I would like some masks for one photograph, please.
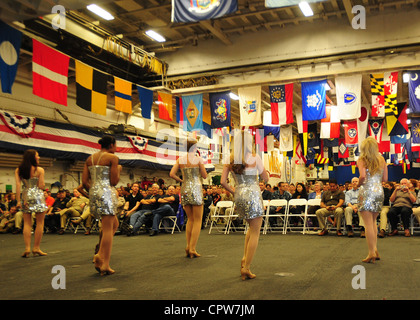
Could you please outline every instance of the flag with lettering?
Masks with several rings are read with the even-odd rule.
[[[319,80],[321,81],[303,82],[301,83],[302,101],[302,119],[307,121],[324,119],[326,116],[326,112],[325,108],[326,104],[326,88],[327,80]]]
[[[320,137],[321,139],[338,138],[340,137],[340,131],[341,127],[340,120],[339,110],[337,106],[326,106],[326,118],[322,119],[321,120],[321,130]]]
[[[420,70],[416,70],[418,71],[410,71],[409,74],[409,80],[408,84],[409,94],[409,107],[412,113],[420,113]]]
[[[14,82],[17,72],[20,49],[21,45],[22,33],[0,20],[0,74],[2,90],[5,93],[12,93],[12,86]]]
[[[196,94],[190,95],[182,96],[182,103],[184,115],[184,129],[187,131],[203,130],[203,94]]]
[[[253,87],[239,88],[238,91],[239,98],[240,120],[240,126],[257,126],[262,123],[261,114],[261,86],[255,86]]]
[[[231,108],[230,91],[223,92],[209,93],[210,106],[211,118],[211,127],[214,128],[231,127]]]
[[[196,21],[215,19],[238,11],[237,0],[172,0],[172,8],[171,21],[174,22],[198,22]]]
[[[271,109],[272,115],[272,123],[275,124],[280,124],[280,125],[293,123],[293,83],[273,86],[269,86],[270,98]]]
[[[361,96],[362,74],[357,75],[336,77],[335,81],[336,87],[337,106],[339,110],[340,120],[349,120],[356,119],[360,117],[361,111]]]
[[[61,105],[67,106],[68,71],[70,57],[58,51],[49,47],[34,39],[32,39],[33,47],[32,66],[33,90],[33,94]]]

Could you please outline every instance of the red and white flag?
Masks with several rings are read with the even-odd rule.
[[[321,122],[321,127],[320,138],[322,139],[339,138],[340,136],[340,121],[339,110],[337,106],[326,106],[326,118],[322,119]]]
[[[67,106],[68,69],[69,65],[69,57],[49,47],[34,39],[33,40],[33,94],[56,103]]]
[[[272,115],[272,124],[278,125],[288,124],[293,123],[293,83],[283,85],[269,86],[270,96],[270,100]]]
[[[353,146],[357,144],[358,144],[358,131],[357,120],[345,120],[347,121],[343,121],[344,126],[345,138],[345,144],[348,146]]]

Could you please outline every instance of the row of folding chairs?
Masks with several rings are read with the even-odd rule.
[[[304,226],[298,228],[303,230],[302,231],[303,235],[309,231],[308,222],[308,217],[316,218],[316,214],[308,214],[308,206],[320,206],[320,199],[292,199],[288,201],[283,199],[276,199],[272,200],[264,200],[265,213],[263,217],[263,224],[262,231],[264,235],[269,231],[280,229],[284,235],[288,230],[292,231],[297,228],[290,224],[290,218],[295,217],[300,219]],[[239,216],[234,213],[235,205],[233,201],[219,201],[216,206],[215,211],[207,217],[206,226],[210,222],[209,235],[214,228],[220,231],[228,235],[234,226],[233,221]],[[290,209],[295,206],[302,207],[302,211],[295,213],[291,213]],[[270,219],[280,220],[281,222],[278,227],[270,224]],[[279,207],[283,208],[277,212],[275,211],[270,214],[271,208],[277,208]],[[247,225],[245,225],[245,233],[247,230]]]

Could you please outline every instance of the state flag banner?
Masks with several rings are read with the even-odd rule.
[[[75,61],[76,81],[76,104],[83,109],[101,115],[106,115],[107,99],[107,85],[108,75],[93,68],[77,60]]]
[[[385,117],[390,116],[397,116],[398,112],[397,105],[397,98],[398,76],[398,72],[385,72],[384,75],[384,107]],[[388,133],[390,130],[388,127]],[[388,120],[387,123],[388,126]]]
[[[414,113],[420,113],[420,70],[416,71],[410,71],[409,74],[409,81],[408,85],[409,93],[409,107],[411,112]]]
[[[130,114],[132,113],[132,83],[123,79],[114,76],[114,80],[115,102],[115,110]]]
[[[263,119],[264,137],[265,137],[271,134],[278,140],[280,140],[280,125],[273,125],[272,122],[272,112],[268,110],[263,112]]]
[[[0,76],[1,80],[2,92],[7,93],[12,93],[12,86],[14,82],[16,76],[18,64],[22,36],[21,32],[11,27],[7,24],[0,20]]]
[[[262,123],[261,116],[261,86],[255,86],[253,87],[239,88],[238,91],[239,98],[240,120],[240,126],[257,126]]]
[[[374,117],[379,117],[383,118],[385,116],[384,101],[384,74],[370,74],[371,95],[372,103],[371,116]]]
[[[272,115],[272,124],[281,124],[279,125],[289,124],[293,123],[293,83],[289,84],[272,86],[269,86],[270,98],[271,109]]]
[[[231,103],[229,95],[230,91],[221,92],[209,93],[210,108],[211,116],[211,128],[215,128],[230,127],[231,125]]]
[[[349,150],[345,142],[345,139],[339,139],[338,156],[340,158],[348,158],[349,156]]]
[[[327,80],[319,80],[321,81],[303,82],[301,83],[302,99],[302,119],[306,121],[316,120],[320,120],[326,117],[325,105],[326,107],[326,88]]]
[[[378,142],[379,152],[389,152],[390,148],[390,139],[386,132],[384,132],[384,126],[385,122],[384,119],[372,119],[370,120],[369,121],[369,135],[375,138],[376,141]]]
[[[137,86],[139,96],[141,111],[142,117],[146,119],[151,119],[151,113],[153,102],[153,91],[149,89],[139,86]]]
[[[184,128],[186,131],[190,131],[203,130],[203,94],[196,94],[194,95],[182,96],[182,103],[184,114]]]
[[[412,119],[411,134],[411,151],[420,151],[420,120],[418,119]]]
[[[290,124],[286,126],[282,126],[280,130],[279,150],[284,152],[289,151],[293,151],[293,128]]]
[[[172,100],[172,94],[170,94],[162,92],[158,92],[158,97],[159,117],[160,119],[165,120],[171,121],[173,120],[173,116],[172,105],[173,105]]]
[[[340,120],[350,120],[359,118],[361,114],[361,95],[362,75],[343,76],[335,78],[336,90],[337,102],[337,106],[339,110]]]
[[[408,106],[406,102],[400,102],[402,103],[397,103],[395,110],[386,114],[386,122],[388,133],[389,136],[393,136],[406,134],[408,133],[408,129],[407,120],[408,120],[406,111]]]
[[[321,131],[320,135],[321,139],[338,138],[340,137],[340,131],[341,127],[340,120],[339,111],[337,106],[326,106],[326,118],[322,119],[321,122]]]
[[[357,120],[345,120],[347,121],[343,121],[345,137],[345,142],[347,146],[354,146],[359,143],[358,142]]]
[[[198,22],[196,21],[215,19],[238,11],[237,0],[172,0],[172,6],[171,21],[174,22]]]
[[[61,105],[67,106],[68,71],[70,57],[67,56],[49,47],[32,38],[33,48],[32,64],[33,70],[32,74],[33,78],[33,94]]]
[[[318,131],[317,124],[315,121],[314,123],[308,124],[308,140],[307,144],[308,148],[319,148],[321,140],[320,142],[320,140]]]

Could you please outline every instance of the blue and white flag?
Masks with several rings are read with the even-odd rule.
[[[412,113],[420,113],[420,70],[418,71],[410,71],[409,74],[409,81],[408,85],[409,91],[409,106]]]
[[[183,110],[184,130],[189,131],[204,130],[203,123],[203,94],[196,94],[194,95],[182,96],[182,102]]]
[[[390,136],[390,140],[392,144],[405,144],[407,141],[409,137],[409,134],[402,134],[400,135]]]
[[[139,97],[139,98],[141,105],[141,109],[142,117],[147,119],[151,119],[151,111],[153,103],[153,91],[139,86],[137,86]]]
[[[265,7],[270,8],[276,8],[281,7],[294,6],[299,4],[303,0],[265,0]],[[324,0],[306,0],[306,2],[310,3],[326,1]]]
[[[321,81],[305,82],[301,82],[302,100],[302,120],[307,121],[316,120],[320,120],[326,118],[326,88],[327,80],[319,80]]]
[[[229,95],[230,91],[223,92],[209,93],[210,106],[211,118],[211,128],[215,128],[230,127],[231,125],[231,103]]]
[[[5,93],[11,93],[12,86],[14,82],[16,75],[18,65],[18,61],[21,44],[22,33],[19,31],[11,27],[2,21],[0,21],[0,72],[2,91]]]
[[[172,0],[172,9],[171,22],[194,22],[204,20],[208,20],[218,18],[223,16],[229,14],[236,12],[238,8],[237,5],[237,0]]]

